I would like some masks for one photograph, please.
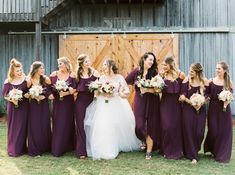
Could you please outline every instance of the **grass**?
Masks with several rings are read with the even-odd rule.
[[[85,160],[79,160],[76,158],[74,153],[69,153],[62,157],[58,158],[54,157],[49,153],[37,158],[33,158],[26,155],[16,158],[8,157],[6,150],[6,136],[7,132],[5,124],[0,124],[0,175],[21,175],[19,174],[28,175],[68,175],[89,175],[96,174],[107,175],[116,174],[120,175],[124,174],[143,175],[147,174],[152,175],[192,175],[196,174],[205,175],[235,175],[235,154],[229,164],[222,164],[215,162],[211,157],[202,154],[200,155],[201,159],[197,165],[192,165],[189,160],[183,158],[182,160],[168,160],[162,157],[155,153],[152,160],[148,161],[143,158],[144,154],[142,152],[126,153],[121,153],[116,160],[108,160],[94,161],[89,158]],[[233,144],[233,154],[235,150],[235,144]],[[234,133],[235,135],[235,128]]]

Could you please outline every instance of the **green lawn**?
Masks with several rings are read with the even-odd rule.
[[[62,157],[58,158],[52,157],[50,153],[37,158],[33,158],[28,156],[24,156],[17,158],[8,157],[6,151],[6,125],[0,124],[0,175],[49,175],[70,174],[68,175],[87,174],[130,174],[141,175],[145,174],[176,175],[190,175],[194,174],[201,175],[235,175],[235,157],[234,153],[235,149],[235,144],[233,144],[233,158],[229,164],[220,164],[216,162],[208,156],[201,154],[201,159],[197,165],[192,165],[189,160],[183,159],[178,161],[165,159],[157,154],[155,154],[151,161],[144,160],[144,154],[140,152],[130,153],[121,153],[117,159],[113,160],[105,161],[106,160],[98,161],[94,161],[90,158],[85,160],[79,160],[76,158],[74,153],[69,153]],[[235,135],[235,129],[234,132]]]

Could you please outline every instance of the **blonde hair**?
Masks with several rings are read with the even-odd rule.
[[[72,71],[72,66],[70,60],[66,57],[62,57],[58,58],[58,62],[59,61],[64,63],[66,67],[68,72],[71,73]]]
[[[9,70],[8,71],[7,78],[9,82],[12,82],[14,78],[14,72],[15,68],[19,68],[23,66],[22,65],[16,58],[12,58],[10,62]]]
[[[200,94],[204,95],[205,85],[205,79],[206,79],[203,72],[203,68],[201,64],[199,63],[194,63],[195,64],[191,64],[190,68],[191,66],[192,70],[196,73],[196,75],[200,82]],[[192,77],[189,77],[189,88],[191,87],[193,79]]]

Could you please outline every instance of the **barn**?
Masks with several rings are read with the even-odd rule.
[[[173,56],[181,70],[187,73],[189,69],[190,64],[194,62],[199,62],[203,64],[205,69],[205,73],[207,77],[214,77],[216,62],[220,60],[225,60],[230,66],[230,73],[235,83],[235,63],[234,59],[235,53],[235,18],[233,11],[235,4],[235,0],[0,0],[0,40],[1,78],[0,76],[1,88],[6,75],[9,64],[9,60],[13,57],[20,59],[24,64],[25,72],[28,72],[31,63],[35,60],[39,60],[43,61],[46,67],[47,75],[57,68],[57,58],[61,56],[68,56],[76,69],[76,57],[81,53],[87,53],[92,59],[95,67],[98,69],[105,58],[112,58],[117,61],[120,72],[125,75],[136,66],[141,55],[148,50],[156,53],[159,64],[166,56]],[[233,114],[235,114],[235,105],[233,102]]]

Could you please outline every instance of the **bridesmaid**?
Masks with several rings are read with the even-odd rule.
[[[36,61],[31,65],[31,69],[29,74],[29,78],[28,82],[29,88],[33,86],[33,85],[37,85],[42,86],[43,90],[43,94],[42,94],[38,97],[31,96],[27,94],[30,100],[29,106],[29,110],[28,131],[28,154],[31,156],[39,156],[46,152],[49,152],[51,149],[51,132],[50,113],[48,99],[48,97],[50,93],[48,87],[51,82],[49,78],[44,75],[45,71],[44,69],[44,65],[42,62]]]
[[[71,64],[68,58],[66,57],[62,57],[58,59],[58,66],[59,70],[52,73],[50,76],[51,81],[52,85],[52,90],[54,98],[53,102],[53,106],[52,129],[52,154],[57,157],[61,156],[65,153],[74,150],[75,138],[74,114],[74,99],[73,94],[76,87],[76,81],[75,77],[76,76],[71,73]],[[64,80],[67,84],[69,86],[68,90],[58,92],[55,87],[58,80]]]
[[[185,77],[185,74],[178,69],[176,67],[174,59],[171,57],[169,57],[164,60],[163,65],[163,78],[166,85],[163,90],[162,92],[162,96],[160,104],[160,131],[161,135],[160,140],[161,145],[160,152],[163,156],[169,159],[179,159],[182,155],[182,146],[181,123],[181,105],[179,101],[178,101],[180,93],[181,85]],[[169,109],[170,106],[170,111]]]
[[[82,54],[78,56],[77,60],[78,64],[77,71],[77,89],[78,95],[75,102],[75,111],[76,131],[76,152],[77,156],[81,159],[83,159],[88,156],[87,155],[86,148],[86,137],[84,129],[84,121],[86,109],[88,105],[92,102],[94,97],[94,93],[91,93],[88,88],[89,83],[96,80],[99,75],[99,73],[95,70],[91,68],[91,63],[90,59],[87,55],[83,54]]]
[[[232,118],[231,109],[229,104],[224,103],[218,99],[218,95],[222,90],[226,90],[233,91],[232,82],[230,81],[229,70],[228,65],[224,62],[219,62],[216,66],[216,76],[211,81],[209,86],[210,94],[210,99],[208,115],[208,131],[205,142],[204,148],[204,152],[211,152],[214,157],[216,161],[223,163],[227,163],[231,160],[232,144],[232,139],[233,135],[232,128]],[[223,107],[227,105],[226,110],[227,111],[223,111]]]
[[[28,90],[25,74],[23,72],[23,68],[21,63],[14,58],[12,59],[11,59],[9,68],[8,72],[8,76],[4,83],[2,93],[5,98],[8,102],[7,103],[7,116],[8,136],[7,151],[9,156],[11,156],[15,157],[20,156],[26,153],[27,150],[26,145],[27,131],[28,109],[28,103],[27,99],[23,98],[21,101],[12,100],[8,97],[8,93],[14,88],[17,89],[22,90],[24,95]]]
[[[200,94],[206,97],[207,99],[208,89],[209,84],[205,77],[203,73],[203,68],[201,64],[199,63],[195,63],[190,66],[190,69],[188,77],[184,79],[181,90],[181,94],[182,94],[179,99],[182,102],[184,102],[182,108],[182,118],[183,148],[183,152],[185,157],[190,160],[194,164],[196,164],[199,159],[198,151],[199,152],[200,151],[202,142],[204,137],[205,128],[206,120],[206,112],[205,105],[199,106],[192,106],[190,100],[189,100],[191,96],[195,93],[196,93]]]
[[[136,125],[135,131],[137,136],[142,142],[141,149],[145,150],[147,143],[147,147],[145,159],[151,159],[152,155],[153,146],[157,147],[157,143],[159,140],[159,106],[160,100],[159,95],[155,95],[154,89],[150,90],[143,88],[141,89],[137,87],[136,82],[138,78],[150,79],[154,77],[158,74],[156,58],[154,54],[150,52],[146,52],[141,58],[139,62],[139,67],[133,70],[126,78],[127,83],[130,85],[135,85],[135,92],[136,90],[134,101],[134,110]],[[146,91],[142,95],[141,92]]]

